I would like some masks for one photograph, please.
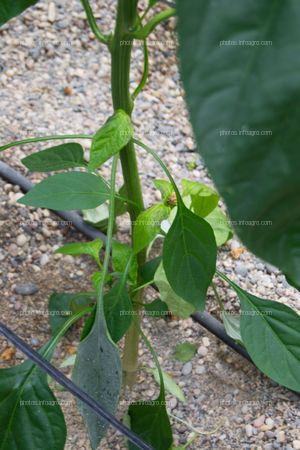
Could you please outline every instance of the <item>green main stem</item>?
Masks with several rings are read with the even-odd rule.
[[[133,105],[130,92],[130,77],[131,55],[133,40],[129,36],[130,32],[135,26],[137,19],[137,6],[138,0],[118,0],[117,17],[114,37],[110,47],[112,60],[112,70],[111,74],[112,92],[112,97],[114,110],[123,109],[127,114],[131,116]],[[132,140],[120,153],[120,157],[127,197],[136,204],[129,204],[129,212],[131,220],[132,230],[138,215],[144,208],[143,198],[135,150]],[[135,376],[138,366],[139,325],[140,321],[140,306],[135,303],[135,314],[133,317],[132,323],[125,337],[125,345],[123,357],[123,362],[124,380],[125,384],[132,385],[135,380]],[[138,262],[139,268],[145,261],[145,253],[141,252],[138,256]],[[143,293],[140,291],[137,295],[139,300]]]

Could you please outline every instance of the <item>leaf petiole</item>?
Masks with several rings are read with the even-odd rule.
[[[31,143],[36,143],[40,142],[56,140],[73,139],[93,139],[93,135],[80,134],[78,135],[73,134],[69,134],[67,135],[53,135],[41,137],[37,137],[20,140],[9,143],[2,146],[0,146],[0,151],[4,151],[5,150],[16,146],[25,145]]]

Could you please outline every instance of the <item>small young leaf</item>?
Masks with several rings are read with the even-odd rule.
[[[215,237],[216,241],[218,247],[224,244],[231,238],[233,234],[227,219],[225,215],[219,207],[216,207],[210,214],[205,217],[205,219],[211,226],[214,232]]]
[[[126,285],[119,281],[114,285],[111,289],[104,297],[104,309],[107,326],[110,335],[113,341],[116,343],[122,338],[128,329],[131,323],[133,316],[133,312],[132,303],[126,288]]]
[[[127,245],[121,243],[117,241],[113,241],[112,246],[112,260],[113,270],[116,272],[123,273],[126,267],[128,260],[132,253],[132,248]],[[129,284],[135,284],[137,279],[137,260],[134,256],[131,265],[128,275],[128,280]]]
[[[101,177],[82,172],[70,172],[68,173],[58,174],[47,178],[33,187],[25,196],[18,200],[19,203],[30,206],[53,209],[54,210],[69,210],[88,209],[93,208],[103,203],[108,199],[109,193],[109,189]]]
[[[300,316],[290,308],[283,304],[273,301],[259,298],[245,291],[233,282],[223,275],[222,277],[228,282],[238,295],[241,303],[241,332],[242,340],[251,358],[261,371],[278,383],[287,387],[295,391],[300,392],[300,380],[299,376],[300,370]]]
[[[174,358],[178,361],[185,363],[189,361],[193,358],[197,351],[197,345],[193,344],[189,342],[183,342],[185,343],[178,344],[175,349]]]
[[[172,377],[167,373],[163,371],[162,371],[165,389],[172,395],[179,399],[181,402],[185,402],[185,397],[183,392],[181,389]],[[157,369],[151,369],[151,373],[152,373],[157,383],[160,385],[160,380],[159,373]]]
[[[84,152],[82,146],[76,143],[69,143],[57,146],[41,151],[37,152],[22,159],[21,161],[30,171],[37,172],[47,172],[72,168],[81,167],[85,166],[84,156]]]
[[[1,26],[9,20],[14,17],[22,13],[27,8],[36,4],[38,0],[1,0],[0,5],[0,26]]]
[[[90,171],[93,171],[118,152],[130,141],[133,135],[133,129],[130,117],[122,110],[118,110],[95,135],[92,142],[90,161],[88,166]]]
[[[99,255],[101,249],[103,245],[103,243],[100,239],[96,239],[96,240],[88,242],[83,242],[73,243],[67,244],[57,249],[55,252],[56,253],[75,256],[86,254],[92,256],[100,267],[101,265]]]
[[[183,193],[183,197],[190,196],[191,200],[191,204],[194,211],[197,215],[204,218],[217,207],[220,198],[216,192],[207,186],[199,183],[188,180],[182,179]]]
[[[48,307],[49,321],[52,333],[55,334],[62,325],[75,313],[85,308],[92,303],[94,299],[91,297],[84,296],[80,296],[80,294],[60,293],[53,293],[50,297]]]
[[[203,219],[197,216],[187,209],[181,201],[178,206],[176,217],[164,241],[163,254],[163,263],[166,276],[173,290],[181,297],[188,302],[194,305],[198,310],[203,310],[205,306],[206,293],[215,272],[216,265],[217,247],[213,231],[210,225]]]
[[[14,367],[0,370],[0,415],[1,419],[0,436],[0,446],[1,450],[10,450],[14,449],[23,450],[35,449],[52,450],[63,450],[66,438],[66,426],[63,413],[53,393],[48,386],[47,377],[46,373],[36,367],[31,361],[28,360],[23,363]]]
[[[170,314],[170,312],[167,304],[160,299],[155,299],[154,301],[144,307],[147,316],[149,316],[155,318],[164,318]]]
[[[225,329],[227,334],[233,339],[242,344],[242,340],[240,328],[240,316],[234,316],[231,314],[223,310],[222,314],[222,318]]]
[[[167,180],[161,179],[154,179],[153,182],[156,188],[160,191],[162,198],[163,202],[166,203],[172,194],[173,194],[174,190],[171,183]]]
[[[162,221],[168,218],[170,212],[170,208],[162,204],[157,204],[146,210],[140,213],[134,225],[133,236],[133,246],[135,253],[138,253],[150,244],[153,240],[160,232],[160,226]]]
[[[156,272],[154,277],[154,281],[160,293],[162,301],[166,303],[173,315],[178,316],[183,318],[187,318],[195,311],[195,307],[189,303],[184,300],[175,293],[171,287],[166,277],[164,269],[161,262]]]

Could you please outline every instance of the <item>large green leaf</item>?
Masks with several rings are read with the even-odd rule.
[[[300,392],[300,316],[290,308],[280,303],[259,298],[245,291],[238,286],[226,277],[223,276],[237,293],[241,303],[241,334],[243,342],[252,359],[262,372],[277,382],[295,391]]]
[[[175,219],[164,241],[163,254],[163,263],[166,276],[173,290],[186,301],[190,303],[200,310],[204,310],[206,293],[215,272],[217,247],[213,231],[209,224],[203,219],[197,216],[187,209],[180,201]]]
[[[67,143],[34,153],[22,159],[21,161],[30,171],[45,172],[67,169],[72,168],[85,166],[84,155],[83,149],[81,145],[76,143]]]
[[[126,288],[126,284],[121,280],[114,285],[111,289],[104,297],[104,308],[106,321],[108,330],[113,341],[117,342],[123,337],[130,325],[133,317],[133,310],[132,303]]]
[[[108,411],[115,415],[121,388],[121,380],[122,374],[121,363],[118,349],[108,334],[104,313],[98,309],[90,333],[81,341],[78,350],[73,375],[74,382],[103,406]],[[83,403],[79,403],[79,408],[83,416],[87,426],[92,448],[93,450],[97,449],[100,441],[108,428],[108,424],[97,416]]]
[[[92,171],[103,164],[106,161],[121,150],[129,142],[133,135],[133,129],[130,117],[122,110],[118,110],[95,135],[93,139],[90,156],[89,169]]]
[[[101,266],[99,254],[102,247],[103,243],[100,239],[96,239],[89,242],[83,242],[73,243],[67,244],[57,249],[55,252],[56,253],[75,256],[85,254],[89,255],[95,259],[99,266]]]
[[[1,0],[0,3],[0,26],[1,26],[9,20],[14,17],[22,13],[27,8],[36,4],[38,0]]]
[[[57,400],[47,384],[47,375],[39,369],[30,361],[27,361],[11,368],[0,370],[0,445],[1,450],[31,450],[35,449],[52,450],[63,450],[66,438],[66,426],[63,414]]]
[[[101,177],[83,172],[70,172],[68,173],[58,174],[47,178],[33,187],[25,196],[18,200],[18,202],[29,206],[47,208],[55,210],[73,210],[94,208],[107,200],[109,195],[109,189]]]
[[[134,225],[133,236],[133,246],[135,253],[139,252],[150,244],[161,231],[160,225],[162,221],[168,218],[170,212],[170,208],[163,204],[157,204],[144,211],[140,213],[136,220]]]
[[[237,234],[254,253],[278,267],[300,287],[300,210],[299,206],[300,176],[299,128],[300,116],[300,87],[299,83],[300,59],[295,57],[300,48],[300,2],[296,0],[276,0],[244,1],[236,0],[216,2],[209,0],[178,0],[180,51],[182,76],[191,118],[199,149],[206,163],[219,192],[225,199],[231,218],[235,223]]]
[[[159,290],[162,301],[166,303],[171,312],[176,316],[187,318],[195,311],[195,307],[189,303],[184,300],[174,292],[169,283],[166,277],[162,262],[160,264],[155,273],[154,278],[154,282]]]

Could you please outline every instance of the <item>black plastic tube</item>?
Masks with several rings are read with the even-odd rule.
[[[245,348],[238,344],[232,338],[228,336],[224,327],[221,323],[210,314],[206,312],[197,312],[191,315],[194,320],[205,328],[221,340],[230,347],[249,361],[253,363],[251,358]]]
[[[97,415],[103,419],[126,437],[141,450],[154,450],[153,447],[146,443],[138,436],[117,419],[84,391],[80,388],[56,368],[37,352],[28,345],[11,330],[6,326],[0,322],[0,333],[4,335],[11,343],[29,358],[49,375],[58,383],[75,396],[79,400],[86,404]]]

